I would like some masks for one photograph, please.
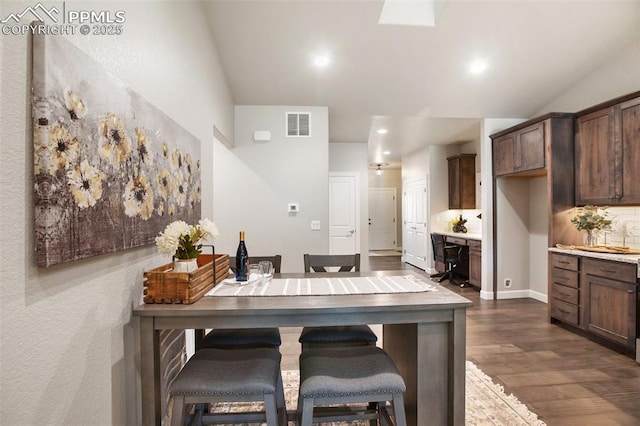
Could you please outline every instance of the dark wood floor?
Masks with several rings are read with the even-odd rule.
[[[548,425],[640,425],[640,366],[630,357],[622,355],[548,322],[547,317],[547,305],[532,299],[517,299],[493,301],[480,299],[478,290],[445,284],[446,287],[469,298],[475,305],[467,312],[467,358],[504,387],[507,394],[513,394],[533,411]],[[287,329],[283,334],[283,368],[297,368],[297,356],[299,352],[298,336],[299,330]],[[377,257],[369,257],[371,269],[376,270],[412,269],[418,272],[423,272],[401,262],[399,257]]]

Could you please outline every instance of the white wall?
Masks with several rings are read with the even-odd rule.
[[[369,240],[368,229],[368,191],[369,187],[368,170],[368,145],[365,143],[329,143],[329,172],[355,172],[358,174],[360,197],[360,236],[361,270],[369,270],[368,253]]]
[[[139,423],[137,384],[137,322],[130,313],[142,298],[142,272],[166,262],[166,257],[158,256],[154,245],[62,264],[45,269],[34,267],[32,155],[29,89],[30,42],[27,36],[0,35],[2,53],[0,135],[0,221],[2,263],[0,274],[0,425],[62,424],[121,425]],[[202,140],[203,216],[212,216],[212,129],[214,125],[233,138],[233,107],[200,4],[188,2],[73,2],[73,7],[79,9],[122,9],[126,11],[124,34],[117,36],[73,36],[71,41],[97,60],[116,77]],[[32,1],[4,2],[0,3],[0,16],[22,11]],[[60,6],[60,2],[44,2],[45,6]]]
[[[300,272],[304,270],[303,253],[328,253],[328,174],[329,168],[328,111],[326,107],[276,106],[235,106],[235,148],[229,149],[221,145],[216,145],[214,153],[214,167],[216,174],[214,185],[214,219],[221,233],[216,245],[217,252],[235,254],[238,243],[238,231],[245,230],[249,255],[259,256],[277,254],[282,255],[282,272]],[[312,137],[296,138],[285,137],[285,112],[311,112],[312,128]],[[271,141],[267,143],[254,143],[252,134],[257,130],[271,130]],[[287,211],[287,203],[299,203],[299,213],[290,215]],[[321,220],[321,231],[310,231],[310,220]]]
[[[531,292],[531,296],[537,300],[546,301],[548,291],[547,284],[548,256],[549,196],[547,185],[548,180],[547,177],[530,178],[528,191],[529,197],[529,252],[530,256],[529,269],[529,288]]]
[[[620,96],[635,92],[640,90],[640,36],[635,42],[617,52],[611,58],[603,58],[603,64],[564,93],[560,94],[551,102],[543,107],[534,116],[542,115],[548,112],[576,112]]]

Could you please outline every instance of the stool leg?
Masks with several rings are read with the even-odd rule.
[[[301,415],[299,426],[311,426],[313,421],[314,398],[300,398],[302,401],[301,405],[301,409],[298,414]],[[300,402],[299,405],[300,408]]]
[[[184,395],[173,395],[173,406],[171,418],[171,426],[181,426],[184,424],[185,406],[185,399]]]
[[[403,397],[402,393],[396,393],[393,397],[393,405],[395,422],[396,426],[406,426],[406,418]]]
[[[278,419],[278,414],[277,399],[276,395],[272,394],[264,394],[264,404],[265,408],[267,425],[270,426],[279,426]]]

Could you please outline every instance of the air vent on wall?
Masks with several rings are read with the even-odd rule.
[[[311,137],[311,132],[310,113],[306,112],[303,113],[299,112],[286,112],[286,133],[287,137]]]

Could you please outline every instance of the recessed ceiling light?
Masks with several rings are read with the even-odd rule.
[[[317,66],[322,67],[327,66],[329,63],[329,58],[326,56],[317,56],[314,60],[314,64]]]
[[[390,155],[391,153],[391,152],[387,150],[388,151],[383,151],[382,154],[385,155]]]
[[[470,64],[469,68],[469,72],[473,74],[480,74],[484,72],[487,69],[488,65],[486,61],[480,59],[476,59]]]
[[[376,131],[379,134],[385,134],[387,133],[387,129],[381,128]]]

